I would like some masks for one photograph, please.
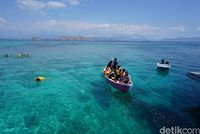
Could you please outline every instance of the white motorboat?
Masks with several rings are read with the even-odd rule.
[[[163,63],[157,63],[157,67],[163,69],[169,69],[171,67],[170,64],[164,64],[166,63],[162,64]]]

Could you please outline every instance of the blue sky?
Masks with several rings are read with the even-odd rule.
[[[30,38],[34,36],[51,37],[57,37],[65,35],[77,35],[101,37],[110,37],[140,39],[144,38],[149,39],[175,38],[178,37],[200,37],[200,0],[0,0],[0,38]]]

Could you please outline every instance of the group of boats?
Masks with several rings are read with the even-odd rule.
[[[103,74],[109,84],[115,88],[123,92],[127,92],[129,89],[130,88],[133,86],[133,82],[130,75],[129,76],[129,82],[127,83],[121,82],[117,80],[114,80],[108,77],[104,72],[103,70]],[[157,68],[163,70],[167,70],[171,67],[168,61],[165,62],[163,58],[160,63],[158,61],[157,66]]]
[[[126,84],[125,82],[110,78],[105,72],[105,68],[104,67],[103,74],[105,78],[106,78],[107,82],[115,88],[123,92],[127,92],[133,85],[133,82],[130,75],[128,73],[129,80]],[[169,70],[170,66],[171,67],[168,61],[165,61],[163,58],[160,63],[159,61],[157,64],[156,63],[158,69],[163,70]],[[187,76],[194,79],[194,78],[196,79],[197,78],[200,82],[200,72],[188,72]],[[26,57],[30,57],[31,55],[29,53],[27,54],[20,53],[16,56],[19,58]],[[36,77],[35,80],[37,81],[41,81],[45,80],[45,77]],[[9,54],[5,54],[4,57],[10,57],[10,55]]]
[[[25,54],[21,52],[17,54],[17,58],[30,57],[32,55],[29,53]],[[3,56],[6,57],[11,57],[11,55],[7,53]]]
[[[114,80],[110,78],[106,75],[104,74],[106,73],[103,73],[108,83],[115,88],[123,92],[127,92],[129,89],[130,88],[133,86],[133,81],[131,80],[131,76],[129,75],[130,80],[129,81],[128,83],[121,82],[117,80]],[[160,63],[159,61],[157,64],[156,63],[158,69],[164,71],[168,71],[170,68],[171,67],[168,61],[165,61],[163,58]],[[192,79],[193,79],[200,82],[200,72],[188,72],[187,75],[189,77]]]

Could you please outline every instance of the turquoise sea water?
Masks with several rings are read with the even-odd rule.
[[[196,42],[181,43],[173,42],[75,42],[53,41],[16,41],[0,40],[0,52],[1,56],[0,60],[0,134],[80,134],[94,134],[144,134],[159,133],[159,129],[164,126],[169,127],[173,126],[188,127],[200,127],[199,122],[199,114],[196,110],[200,108],[200,83],[186,76],[188,71],[200,71],[200,43]],[[112,57],[117,57],[121,65],[128,70],[134,82],[134,86],[126,93],[121,92],[111,87],[106,81],[101,73],[102,69]],[[156,63],[163,58],[167,58],[170,62],[172,66],[169,72],[162,72],[156,69]],[[17,58],[16,56],[20,51],[33,54],[30,58]],[[36,76],[45,76],[46,80],[42,82],[33,81]],[[1,55],[7,52],[12,55],[7,59]]]

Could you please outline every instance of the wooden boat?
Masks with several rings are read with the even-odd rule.
[[[130,79],[130,82],[126,84],[115,80],[113,80],[109,78],[107,77],[109,76],[104,75],[108,83],[109,83],[115,88],[121,90],[119,91],[127,92],[130,87],[132,87],[133,83]],[[130,78],[130,75],[129,76]]]

